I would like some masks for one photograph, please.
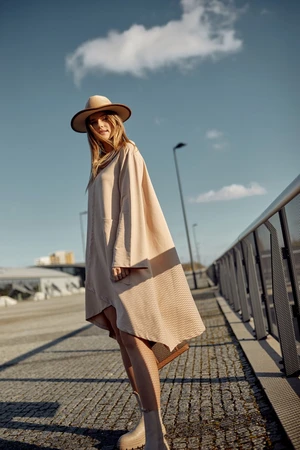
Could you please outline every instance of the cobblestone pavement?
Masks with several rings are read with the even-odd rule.
[[[83,295],[53,299],[38,303],[28,302],[0,310],[0,339],[2,364],[0,368],[0,448],[7,450],[15,449],[26,450],[44,449],[61,450],[96,449],[113,450],[119,436],[139,419],[135,402],[124,371],[116,343],[103,331],[85,322],[83,316]],[[205,450],[234,449],[274,449],[279,450],[291,448],[240,348],[217,305],[212,293],[198,292],[193,295],[208,329],[202,336],[191,341],[190,350],[161,370],[162,398],[162,409],[171,449],[201,449]]]

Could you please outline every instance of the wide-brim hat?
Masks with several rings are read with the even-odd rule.
[[[86,124],[86,119],[91,115],[99,111],[109,111],[114,113],[118,115],[124,123],[131,116],[131,112],[130,108],[125,105],[121,104],[113,103],[106,97],[98,95],[93,96],[89,97],[84,109],[80,111],[74,115],[71,121],[71,126],[74,131],[81,133],[87,133]]]

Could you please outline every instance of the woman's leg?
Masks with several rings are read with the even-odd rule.
[[[123,362],[125,369],[138,404],[140,410],[140,401],[138,391],[136,384],[132,365],[126,349],[123,344],[116,323],[116,311],[114,307],[109,307],[103,311],[107,319],[110,323],[114,331],[116,337],[119,344]],[[136,426],[130,431],[124,434],[120,437],[118,441],[117,446],[119,450],[126,450],[143,446],[146,440],[144,423],[144,419],[141,413],[140,419]]]
[[[137,337],[124,332],[120,330],[120,336],[127,353],[128,354],[133,368],[135,380],[144,410],[160,410],[160,383],[159,374],[155,357],[152,350],[151,350],[149,342]]]
[[[123,363],[125,369],[132,388],[134,392],[139,392],[137,387],[135,378],[132,365],[129,357],[125,347],[124,346],[124,345],[119,343],[120,349],[121,354]]]
[[[165,429],[161,421],[160,408],[160,383],[158,370],[156,360],[150,346],[149,342],[124,332],[118,330],[116,323],[116,312],[114,307],[107,307],[104,312],[114,331],[120,346],[124,365],[132,386],[134,390],[140,394],[144,419],[142,418],[137,427],[132,431],[122,436],[118,442],[118,448],[125,450],[138,447],[146,443],[146,450],[154,450],[154,445],[157,450],[168,450],[168,446],[164,438]],[[144,428],[144,420],[146,425]]]
[[[148,410],[159,410],[160,406],[160,383],[157,362],[148,342],[142,339],[119,330],[116,323],[116,310],[112,305],[102,311],[110,323],[113,329],[120,347],[122,357],[125,369],[128,375],[133,390],[139,393],[142,401],[143,408]]]
[[[123,364],[130,382],[133,391],[138,392],[138,390],[134,376],[133,368],[130,359],[121,339],[119,331],[116,324],[116,311],[114,307],[112,306],[107,307],[103,312],[106,318],[107,318],[113,329],[120,348]]]
[[[136,383],[137,384],[141,400],[145,429],[145,445],[144,450],[169,450],[169,447],[164,437],[164,433],[160,411],[160,379],[156,359],[148,341],[142,339],[124,332],[120,331],[120,335],[130,359],[133,367]]]

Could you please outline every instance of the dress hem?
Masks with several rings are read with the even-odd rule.
[[[149,341],[149,342],[161,344],[168,348],[168,349],[171,353],[175,348],[176,346],[180,344],[184,341],[188,341],[197,337],[201,335],[205,330],[205,328],[203,328],[203,330],[196,332],[191,335],[186,336],[183,338],[179,340],[178,339],[174,340],[168,344],[158,339],[149,338],[148,336],[145,336],[145,333],[141,333],[138,331],[133,332],[133,330],[130,330],[122,329],[118,327],[119,330],[139,338]],[[110,328],[98,323],[97,322],[92,320],[92,319],[103,312],[103,309],[101,312],[89,318],[86,318],[86,320],[96,326],[109,332],[109,337],[110,337],[116,340],[116,336],[115,335]]]

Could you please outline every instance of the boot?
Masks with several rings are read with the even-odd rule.
[[[146,441],[145,433],[144,418],[142,414],[140,420],[134,429],[128,432],[120,437],[117,444],[117,448],[121,450],[131,450],[135,449],[144,445]],[[133,391],[138,403],[141,412],[142,411],[142,407],[139,394],[137,392]],[[161,423],[162,430],[164,435],[166,434],[165,426]],[[161,422],[161,416],[160,419]]]
[[[150,411],[144,410],[144,420],[146,436],[146,444],[143,450],[169,450],[169,447],[163,433],[160,417],[160,411]]]

